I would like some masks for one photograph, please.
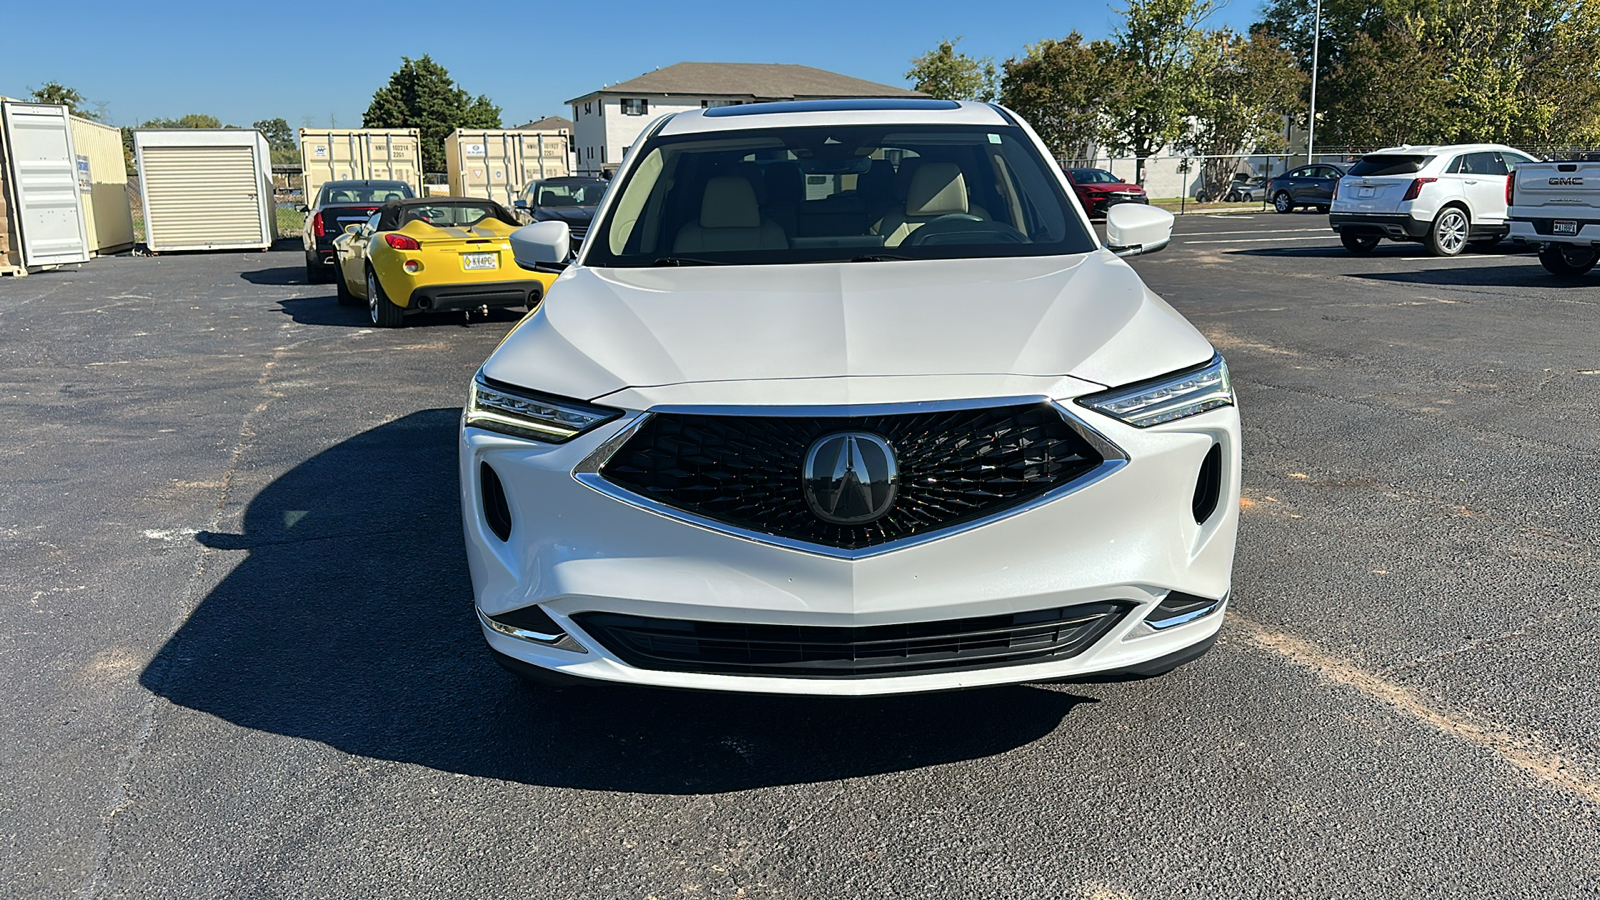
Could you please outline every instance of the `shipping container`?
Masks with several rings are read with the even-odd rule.
[[[125,155],[119,129],[75,116],[70,121],[76,157],[77,177],[84,210],[89,249],[97,255],[114,253],[131,248],[136,241],[128,193]]]
[[[422,193],[422,174],[420,136],[418,129],[301,129],[299,133],[305,204],[310,207],[322,185],[330,180],[391,180],[405,182],[420,197]]]
[[[0,103],[0,208],[0,270],[23,274],[29,269],[84,262],[91,256],[82,195],[79,191],[78,165],[73,143],[72,119],[66,106],[6,100]]]
[[[260,131],[240,129],[143,129],[135,131],[135,151],[145,223],[146,244],[151,251],[250,249],[269,249],[276,237],[276,209],[271,178],[269,145]]]
[[[568,175],[568,141],[558,134],[499,129],[457,129],[446,141],[447,173],[451,195],[492,199],[509,207],[529,182]]]

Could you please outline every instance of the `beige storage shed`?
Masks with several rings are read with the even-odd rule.
[[[89,248],[96,255],[116,253],[134,247],[135,236],[127,188],[127,172],[120,129],[73,116],[71,125],[79,190],[82,198]]]
[[[269,249],[276,238],[276,213],[268,143],[260,131],[240,129],[142,129],[135,132],[135,150],[145,222],[146,246],[152,251],[254,249]]]
[[[402,181],[409,185],[416,195],[422,196],[422,171],[419,129],[316,129],[302,128],[299,132],[305,203],[308,207],[314,203],[321,186],[327,181],[361,179]]]
[[[492,199],[509,207],[529,182],[568,175],[568,142],[563,135],[506,129],[458,129],[446,139],[447,174],[451,195]]]

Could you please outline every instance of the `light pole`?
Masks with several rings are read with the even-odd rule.
[[[1310,111],[1308,122],[1308,142],[1307,165],[1313,163],[1316,113],[1316,94],[1319,64],[1320,34],[1320,22],[1321,0],[1316,0],[1315,7],[1313,31],[1313,62],[1311,74]]]

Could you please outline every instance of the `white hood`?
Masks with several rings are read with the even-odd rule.
[[[571,269],[555,282],[541,310],[512,331],[483,367],[489,378],[563,396],[594,400],[619,391],[693,383],[891,377],[897,385],[930,375],[907,401],[976,395],[978,386],[950,376],[1019,376],[1030,380],[1067,377],[1112,387],[1204,362],[1213,351],[1203,336],[1144,286],[1130,267],[1104,251],[1072,257],[634,269]],[[819,391],[817,402],[830,402],[836,391]]]

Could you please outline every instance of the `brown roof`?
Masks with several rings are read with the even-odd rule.
[[[569,132],[573,130],[575,124],[570,120],[560,116],[547,116],[516,127],[514,130],[543,131],[554,131],[565,130]]]
[[[807,66],[788,64],[683,62],[648,72],[636,78],[603,88],[566,102],[575,103],[593,95],[678,95],[748,97],[759,100],[843,98],[923,97],[927,95],[909,89],[876,83]]]

